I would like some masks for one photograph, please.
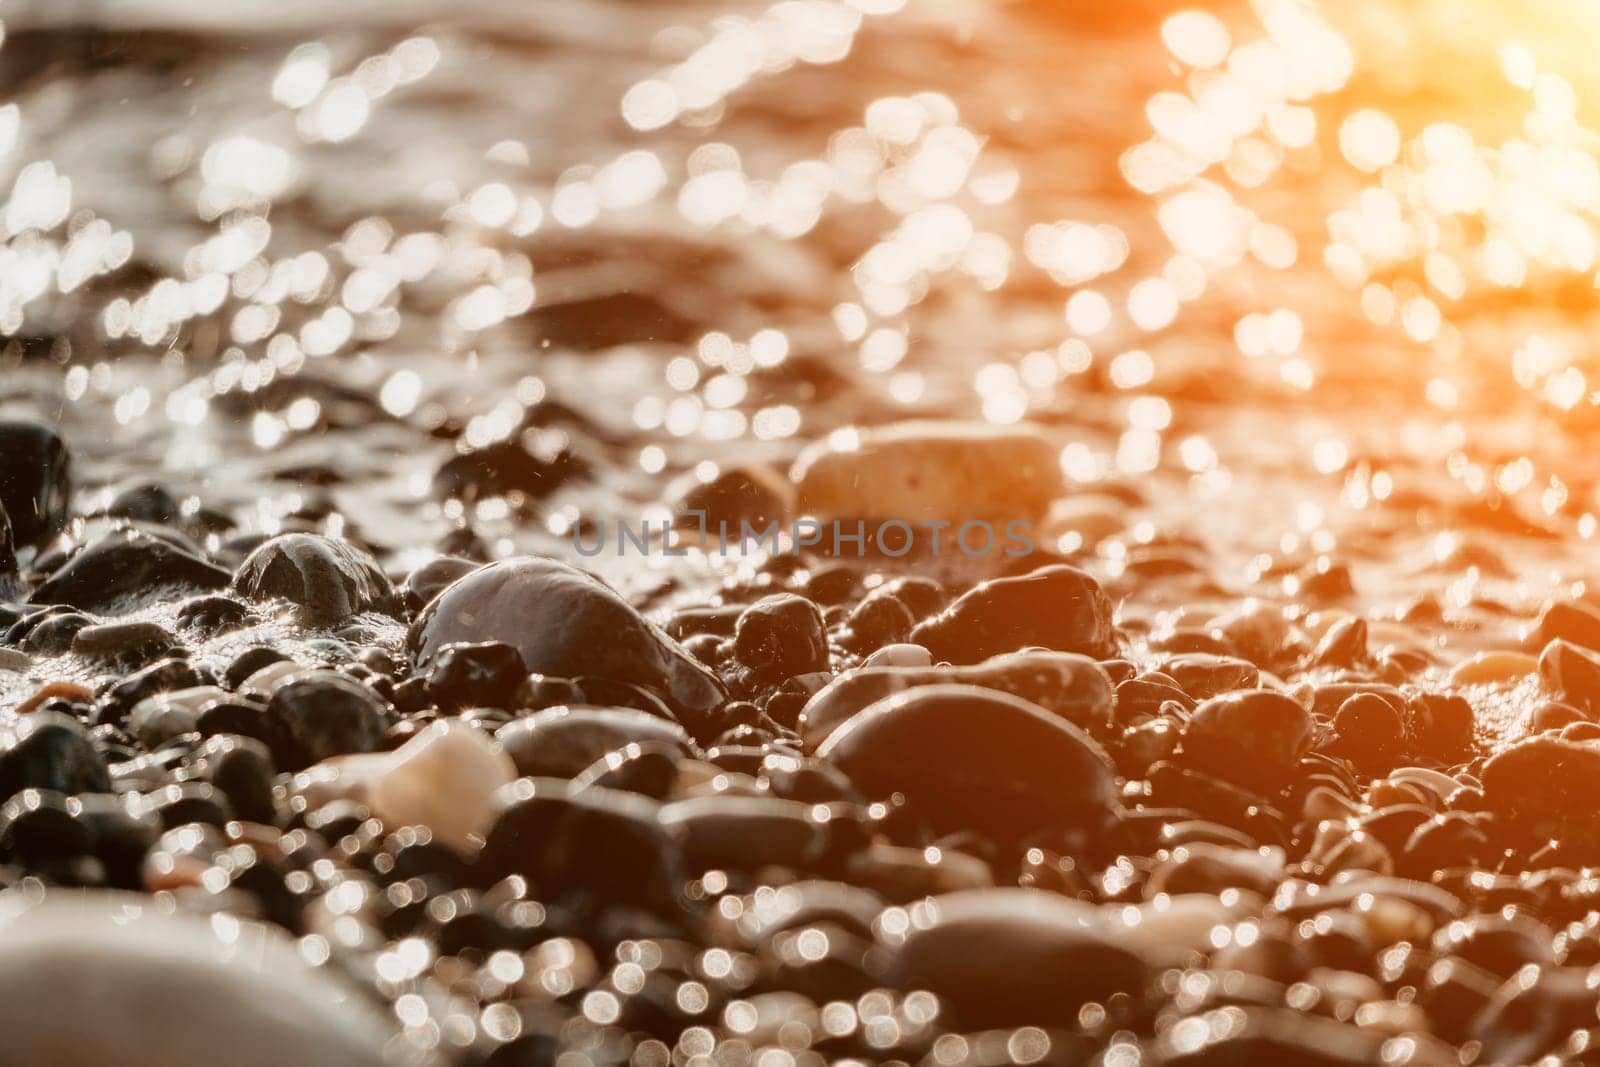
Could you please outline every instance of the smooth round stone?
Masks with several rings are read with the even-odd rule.
[[[68,861],[87,852],[92,844],[91,835],[77,819],[76,801],[59,793],[28,789],[14,795],[0,806],[0,851],[11,861],[34,866]]]
[[[44,656],[60,655],[70,651],[79,632],[95,625],[94,617],[80,612],[63,610],[33,621],[26,633],[22,635],[19,644],[23,651]]]
[[[1155,864],[1144,890],[1146,896],[1187,894],[1200,892],[1218,894],[1229,888],[1245,889],[1265,895],[1269,895],[1284,876],[1285,854],[1281,848],[1260,850],[1196,841],[1175,847]]]
[[[83,656],[112,658],[127,655],[150,654],[157,655],[167,653],[179,643],[174,635],[164,627],[154,622],[137,621],[86,626],[76,632],[72,642],[72,651]]]
[[[705,796],[676,801],[660,808],[659,821],[680,839],[690,875],[713,869],[754,871],[768,865],[804,870],[820,860],[828,844],[827,825],[817,819],[813,805],[769,797]]]
[[[302,750],[306,763],[314,763],[339,755],[375,751],[383,748],[388,724],[384,704],[371,689],[339,672],[318,670],[309,672],[284,683],[273,692],[267,712],[284,722]]]
[[[1058,563],[1022,575],[983,582],[958,598],[939,614],[917,625],[909,639],[929,649],[935,659],[957,664],[973,664],[992,656],[1032,646],[1087,655],[1098,660],[1116,655],[1116,637],[1110,601],[1094,577],[1075,567]]]
[[[1405,742],[1406,724],[1400,712],[1390,703],[1377,695],[1366,693],[1352,696],[1341,705],[1332,722],[1334,736],[1326,750],[1332,754],[1350,760],[1359,768],[1369,773],[1380,774],[1389,771],[1402,754]]]
[[[961,684],[999,691],[1027,700],[1068,721],[1084,726],[1109,720],[1115,696],[1103,667],[1087,657],[1067,652],[1027,651],[997,656],[975,665],[956,667],[911,666],[867,667],[844,673],[813,695],[802,709],[797,727],[807,748],[815,748],[842,722],[872,703],[887,696],[926,685]]]
[[[1600,610],[1583,602],[1553,601],[1545,605],[1526,637],[1526,644],[1533,649],[1543,649],[1553,640],[1560,639],[1590,650],[1600,650]]]
[[[219,735],[207,739],[190,760],[189,770],[196,778],[208,782],[225,795],[232,810],[242,820],[269,825],[276,819],[273,791],[275,764],[266,745],[258,740],[238,735]]]
[[[803,450],[790,474],[798,492],[797,512],[829,518],[884,518],[907,522],[980,520],[1000,523],[1042,516],[1062,485],[1058,450],[1040,432],[1025,426],[998,427],[976,422],[909,421],[836,434]]]
[[[69,794],[109,791],[111,783],[106,764],[76,720],[59,712],[40,710],[20,718],[0,733],[0,796],[8,798],[21,790],[31,788]]]
[[[111,531],[78,551],[31,594],[32,602],[42,604],[64,604],[86,611],[111,614],[133,607],[163,589],[211,590],[225,587],[231,576],[225,571],[171,540],[131,527]]]
[[[632,742],[603,756],[572,780],[574,788],[580,789],[591,785],[637,793],[655,800],[663,800],[670,795],[677,781],[679,764],[683,751],[679,745],[657,742]]]
[[[246,649],[235,656],[230,662],[224,672],[223,679],[228,688],[236,692],[240,692],[248,679],[267,666],[283,662],[292,662],[288,655],[277,649],[266,646],[257,645]]]
[[[1562,639],[1553,639],[1541,652],[1538,663],[1539,672],[1548,690],[1559,699],[1592,714],[1600,710],[1600,654]]]
[[[492,879],[521,874],[553,897],[580,893],[600,900],[670,910],[675,906],[683,878],[680,845],[658,819],[659,804],[639,795],[592,786],[576,790],[569,782],[547,778],[522,778],[498,790],[494,798],[498,814],[479,856],[479,867]]]
[[[678,711],[705,712],[726,700],[726,691],[717,677],[598,578],[556,560],[523,557],[490,564],[454,582],[425,608],[409,630],[408,643],[418,664],[425,666],[449,643],[500,641],[518,648],[528,672],[562,677],[592,676],[646,686],[670,701]]]
[[[1027,701],[1004,693],[965,685],[931,685],[896,694],[874,703],[839,725],[818,748],[818,757],[836,764],[867,797],[877,799],[900,791],[917,811],[942,828],[981,830],[1008,841],[1042,829],[1077,828],[1095,835],[1104,828],[1117,797],[1116,780],[1105,752],[1082,730]]]
[[[421,565],[409,573],[400,587],[399,592],[404,608],[411,613],[418,611],[453,582],[478,568],[480,564],[471,560],[452,556],[441,556]]]
[[[20,673],[26,673],[32,666],[32,658],[25,653],[14,649],[0,648],[0,671],[6,671]]]
[[[391,612],[399,605],[394,586],[370,554],[344,541],[309,533],[288,533],[273,538],[256,548],[241,565],[232,580],[234,590],[254,600],[283,599],[297,605],[302,622],[313,627],[330,627],[352,615],[370,611]]]
[[[862,666],[866,668],[881,667],[930,667],[934,664],[932,656],[924,646],[908,643],[896,643],[883,646],[875,650],[862,661]]]
[[[1310,749],[1315,726],[1310,712],[1292,699],[1276,691],[1259,689],[1231,692],[1205,701],[1197,707],[1183,733],[1184,764],[1241,787],[1271,793],[1288,783],[1301,757]]]
[[[17,546],[37,545],[62,528],[66,521],[72,488],[71,456],[66,444],[54,430],[42,422],[24,418],[0,419],[0,510],[9,516],[12,533]]]
[[[1087,1002],[1103,1003],[1116,994],[1138,995],[1153,975],[1156,960],[1136,937],[1096,906],[1040,890],[1009,888],[966,891],[936,896],[919,905],[904,942],[892,951],[891,974],[898,987],[933,991],[953,1009],[962,1027],[1076,1024],[1079,1009]]]
[[[1541,734],[1514,745],[1493,756],[1484,766],[1481,775],[1487,808],[1521,833],[1524,846],[1535,847],[1552,838],[1575,843],[1592,840],[1600,830],[1600,809],[1594,801],[1595,782],[1600,782],[1600,742],[1576,742]]]
[[[107,892],[52,893],[40,904],[13,892],[0,897],[0,1021],[6,1035],[4,1061],[14,1067],[55,1067],[62,1064],[93,1064],[97,1067],[209,1067],[217,1062],[220,1035],[227,1035],[226,1061],[236,1067],[382,1067],[393,1030],[363,996],[337,979],[334,971],[307,966],[293,942],[275,928],[249,921],[164,912],[147,897]],[[72,1015],[72,1025],[63,1025],[63,1006],[93,1004]]]
[[[1177,683],[1192,700],[1199,701],[1224,693],[1240,689],[1255,688],[1259,683],[1259,669],[1251,662],[1233,657],[1197,652],[1178,655],[1163,662],[1159,669]]]
[[[250,673],[237,687],[239,696],[267,701],[271,699],[278,689],[290,682],[314,672],[315,668],[306,667],[287,659],[277,659]]]
[[[387,757],[366,798],[371,811],[388,826],[426,825],[435,839],[462,851],[482,841],[497,816],[493,801],[494,793],[517,778],[517,770],[511,759],[482,731],[459,720],[441,720],[432,724]]]
[[[137,703],[126,719],[125,728],[149,748],[156,748],[172,738],[196,730],[199,716],[212,704],[230,699],[225,691],[215,686],[198,686],[150,696]]]
[[[496,739],[522,776],[572,778],[590,767],[596,760],[631,743],[657,742],[672,746],[683,756],[689,755],[693,746],[682,726],[641,711],[619,708],[553,707],[507,724],[496,733]]]

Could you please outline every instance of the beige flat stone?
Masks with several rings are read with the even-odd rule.
[[[998,427],[972,422],[909,421],[881,427],[836,432],[802,452],[791,476],[798,489],[798,512],[821,517],[897,519],[909,522],[937,521],[1037,519],[1060,491],[1062,478],[1058,450],[1035,429],[1025,426]]]

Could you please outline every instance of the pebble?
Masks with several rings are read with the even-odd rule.
[[[43,422],[22,418],[0,419],[0,509],[9,517],[12,534],[18,546],[39,545],[64,526],[73,488],[71,455],[61,436]]]
[[[388,722],[384,703],[372,690],[347,676],[333,671],[311,671],[280,684],[272,693],[267,713],[283,722],[300,750],[300,758],[280,769],[292,770],[336,756],[378,750],[384,746]]]
[[[91,625],[78,630],[73,637],[72,651],[82,656],[111,658],[166,655],[179,645],[176,637],[164,627],[154,622],[137,621]]]
[[[25,673],[31,668],[33,661],[31,657],[25,653],[14,649],[0,647],[0,671],[6,671],[20,673]]]
[[[1028,574],[982,582],[950,604],[944,611],[916,626],[909,639],[928,648],[935,659],[957,664],[973,664],[991,656],[1033,646],[1083,654],[1095,658],[1108,658],[1117,654],[1111,602],[1096,580],[1087,573],[1069,565],[1049,565]]]
[[[240,819],[265,825],[278,821],[273,789],[276,766],[267,745],[253,738],[231,735],[219,735],[208,738],[194,753],[188,764],[188,772],[218,789],[226,796],[229,806]]]
[[[999,655],[972,666],[936,668],[928,666],[867,666],[842,674],[807,699],[796,726],[807,749],[814,749],[840,724],[870,704],[892,694],[922,686],[947,683],[977,686],[1018,696],[1085,728],[1108,721],[1116,698],[1104,670],[1088,657],[1062,652],[1030,651]]]
[[[497,815],[492,798],[498,789],[517,779],[517,769],[510,758],[482,731],[458,720],[440,720],[430,725],[385,758],[365,798],[373,814],[392,827],[425,824],[439,842],[464,851],[481,843]]]
[[[891,972],[900,987],[931,990],[952,1008],[961,1028],[1025,1025],[1076,1026],[1082,1006],[1140,993],[1153,972],[1156,962],[1142,950],[1139,941],[1103,918],[1094,906],[1042,891],[1009,887],[943,894],[920,903],[902,943],[892,948]]]
[[[529,672],[561,677],[591,676],[642,685],[662,695],[680,714],[703,714],[724,701],[726,692],[723,682],[598,578],[556,560],[522,557],[488,565],[456,581],[427,606],[410,628],[408,643],[418,665],[427,666],[446,645],[463,642],[502,641],[518,649]]]
[[[1299,760],[1311,747],[1314,725],[1310,712],[1290,698],[1269,689],[1241,690],[1211,698],[1197,707],[1183,732],[1184,764],[1245,788],[1271,794],[1287,784]]]
[[[1539,669],[1539,661],[1531,655],[1509,650],[1497,650],[1476,653],[1470,658],[1454,666],[1449,673],[1450,684],[1457,685],[1492,684],[1515,681]]]
[[[229,699],[229,695],[217,686],[197,686],[149,696],[138,702],[126,718],[125,728],[149,749],[156,749],[177,736],[195,731],[200,715],[212,704]]]
[[[608,754],[634,742],[671,745],[681,756],[689,754],[693,746],[685,730],[676,723],[633,709],[572,707],[553,707],[516,720],[499,729],[496,738],[521,775],[535,777],[573,778]]]
[[[1528,631],[1526,644],[1533,649],[1542,649],[1553,640],[1560,639],[1587,649],[1600,651],[1600,609],[1581,602],[1555,600],[1546,604]]]
[[[664,805],[657,814],[661,824],[680,841],[688,874],[695,875],[711,869],[756,871],[768,865],[802,871],[810,869],[822,858],[828,843],[827,823],[818,819],[814,805],[771,797],[701,796]]]
[[[225,587],[232,576],[189,549],[141,529],[129,527],[108,533],[82,548],[31,593],[31,601],[40,604],[66,604],[84,611],[113,613],[130,608],[165,589],[208,590]]]
[[[1600,780],[1600,742],[1573,742],[1548,735],[1540,735],[1519,742],[1494,755],[1484,765],[1481,773],[1485,801],[1490,811],[1518,832],[1517,840],[1528,851],[1552,838],[1570,842],[1591,841],[1600,827],[1600,811],[1593,802],[1594,783]],[[1595,854],[1592,844],[1587,851]]]
[[[516,647],[500,642],[484,642],[475,644],[460,643],[446,646],[436,656],[426,679],[427,693],[437,706],[448,709],[468,707],[518,707],[518,692],[527,680],[528,672]]]
[[[1554,696],[1591,714],[1600,713],[1600,653],[1593,652],[1563,639],[1556,638],[1550,641],[1543,649],[1538,659],[1538,670],[1545,685]]]
[[[48,790],[70,795],[85,792],[105,792],[111,787],[107,765],[79,723],[69,716],[41,708],[0,730],[0,796],[9,797],[24,789]]]
[[[538,885],[552,899],[576,893],[671,913],[678,905],[682,860],[679,843],[658,820],[659,805],[640,795],[592,786],[577,791],[566,780],[546,778],[521,778],[497,791],[494,798],[497,813],[478,861],[488,877],[523,876]]]
[[[1014,519],[1031,520],[1043,515],[1060,488],[1062,476],[1057,448],[1036,430],[1021,426],[999,427],[981,423],[912,421],[865,429],[841,431],[803,451],[790,474],[797,490],[798,513],[831,518],[883,518],[908,522],[977,520],[1003,523]]]
[[[306,674],[310,669],[288,659],[274,659],[248,674],[235,688],[241,697],[268,700],[283,685]]]
[[[827,636],[821,612],[814,603],[801,596],[784,593],[763,598],[750,606],[739,617],[735,627],[733,651],[738,661],[758,674],[780,680],[802,674],[826,670],[829,664]]]
[[[371,554],[345,541],[308,533],[286,533],[270,539],[250,553],[231,580],[234,590],[253,600],[284,599],[295,605],[305,626],[321,628],[331,627],[352,616],[369,611],[387,613],[398,608],[398,594]]]
[[[908,643],[895,643],[880,646],[863,660],[861,666],[865,668],[886,667],[932,667],[934,658],[924,646]]]
[[[17,892],[0,897],[0,1025],[6,1032],[6,1062],[17,1067],[47,1067],[67,1063],[120,1067],[159,1063],[167,1067],[205,1067],[215,1062],[218,1034],[228,1034],[228,1062],[239,1067],[276,1067],[287,1062],[307,1067],[382,1067],[393,1030],[356,990],[327,969],[307,966],[292,939],[273,927],[233,917],[215,923],[203,915],[167,912],[137,894],[51,894],[43,903]],[[74,1016],[74,1025],[61,1026],[61,1007],[79,1002],[87,990],[94,990],[94,1011]]]
[[[416,568],[409,573],[399,589],[399,593],[403,607],[408,613],[415,614],[453,582],[478,568],[480,564],[471,560],[450,556],[442,556],[434,559]]]
[[[1393,768],[1402,755],[1406,740],[1406,723],[1401,713],[1389,702],[1374,694],[1358,693],[1345,701],[1334,716],[1332,722],[1333,736],[1326,748],[1329,753],[1349,760],[1367,774],[1384,774]]]
[[[1260,679],[1259,669],[1250,661],[1223,655],[1198,652],[1175,656],[1164,661],[1158,669],[1173,680],[1191,700],[1199,701],[1230,691],[1257,687]]]
[[[1116,796],[1116,782],[1107,756],[1094,741],[1076,727],[1032,703],[1004,693],[964,685],[931,685],[896,694],[868,706],[838,726],[818,748],[818,756],[840,768],[870,800],[901,792],[921,815],[945,829],[976,828],[1003,840],[1047,829],[1072,830],[1092,838],[1103,832]]]
[[[176,623],[180,628],[196,630],[206,637],[211,637],[243,627],[251,618],[250,608],[242,602],[230,596],[218,594],[190,598],[179,607]]]

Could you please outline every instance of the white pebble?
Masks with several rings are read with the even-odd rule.
[[[383,771],[371,787],[368,802],[372,812],[390,826],[428,825],[435,839],[458,848],[466,848],[486,834],[496,816],[492,800],[495,790],[517,778],[515,764],[481,730],[459,720],[444,720],[435,723],[390,755]]]

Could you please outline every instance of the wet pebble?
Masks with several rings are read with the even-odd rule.
[[[21,718],[0,732],[0,794],[9,797],[24,789],[42,789],[70,795],[85,792],[102,792],[110,789],[110,779],[106,764],[79,723],[69,716],[53,711],[39,710]]]
[[[281,769],[292,770],[340,755],[374,751],[383,748],[388,722],[385,706],[372,690],[347,676],[333,671],[311,671],[281,685],[272,693],[267,712],[287,726],[289,736],[298,744],[299,757],[282,765]]]
[[[642,685],[655,690],[681,712],[701,715],[725,700],[725,690],[720,680],[598,578],[553,560],[525,557],[492,564],[461,578],[439,595],[412,624],[408,640],[418,664],[429,665],[447,644],[501,641],[516,647],[528,671],[560,677],[593,676]]]
[[[75,633],[72,642],[72,651],[82,656],[115,659],[166,655],[179,646],[176,637],[164,627],[154,622],[141,621],[113,623],[86,626]]]
[[[232,581],[233,589],[252,600],[284,599],[295,605],[305,626],[330,627],[353,615],[369,611],[386,612],[396,609],[398,598],[391,583],[371,555],[348,542],[310,533],[288,533],[270,539],[254,550],[240,566]]]
[[[1187,765],[1243,787],[1271,794],[1287,784],[1300,758],[1311,748],[1314,724],[1309,712],[1289,697],[1268,689],[1238,691],[1213,698],[1197,706],[1183,733],[1184,761]]]
[[[936,659],[958,664],[972,664],[997,654],[1034,646],[1104,658],[1116,654],[1111,602],[1096,580],[1085,572],[1069,565],[1050,565],[1024,575],[985,581],[961,596],[938,615],[924,621],[913,630],[911,640],[928,648]]]
[[[1071,829],[1091,839],[1102,833],[1116,795],[1115,778],[1105,752],[1078,728],[1020,698],[974,686],[934,685],[906,691],[872,704],[838,726],[819,747],[818,756],[841,769],[870,800],[901,793],[934,824],[950,829],[977,828],[1005,840],[1040,829]]]
[[[1062,483],[1058,451],[1043,435],[1025,427],[998,427],[980,423],[907,422],[846,432],[812,446],[800,455],[791,474],[798,491],[799,512],[827,517],[896,519],[908,523],[973,520],[1003,523],[1013,519],[1029,520],[1043,514]]]
[[[682,864],[679,844],[657,819],[659,805],[639,795],[590,786],[578,791],[561,779],[523,778],[503,787],[495,795],[496,816],[478,861],[490,879],[520,874],[556,897],[571,895],[607,902],[632,904],[670,912],[677,907]]]
[[[1593,652],[1563,639],[1557,638],[1549,642],[1540,654],[1538,668],[1542,679],[1550,692],[1558,698],[1591,714],[1600,713],[1600,653]]]
[[[1109,721],[1115,698],[1104,670],[1090,658],[1068,652],[1026,651],[996,656],[975,665],[953,668],[924,666],[867,666],[841,675],[808,698],[800,714],[797,728],[809,749],[819,745],[842,722],[875,701],[898,692],[934,684],[964,684],[1000,691],[1029,701],[1062,718],[1086,728]]]
[[[826,632],[821,613],[815,604],[805,598],[791,594],[775,594],[756,602],[739,615],[734,632],[734,653],[739,662],[760,676],[778,680],[827,669],[829,661]]]
[[[1082,1005],[1140,992],[1152,973],[1154,961],[1140,949],[1137,941],[1104,919],[1093,906],[1034,889],[992,889],[937,896],[917,906],[923,911],[893,951],[892,973],[903,988],[929,989],[950,1005],[962,1025],[970,1027],[1021,1025],[1075,1025]]]
[[[390,826],[426,825],[437,840],[463,851],[481,842],[495,818],[494,792],[516,779],[516,766],[484,732],[457,720],[443,720],[431,724],[404,745],[384,757],[365,799],[374,814]]]
[[[572,778],[584,771],[602,757],[631,743],[664,744],[686,757],[694,747],[682,727],[670,721],[637,710],[616,708],[554,707],[511,722],[497,731],[496,739],[515,764],[520,775],[539,777]]]
[[[181,544],[136,528],[126,528],[108,533],[80,549],[31,594],[34,603],[65,604],[86,611],[114,613],[147,601],[162,590],[175,588],[198,590],[222,588],[229,579],[228,573]]]

